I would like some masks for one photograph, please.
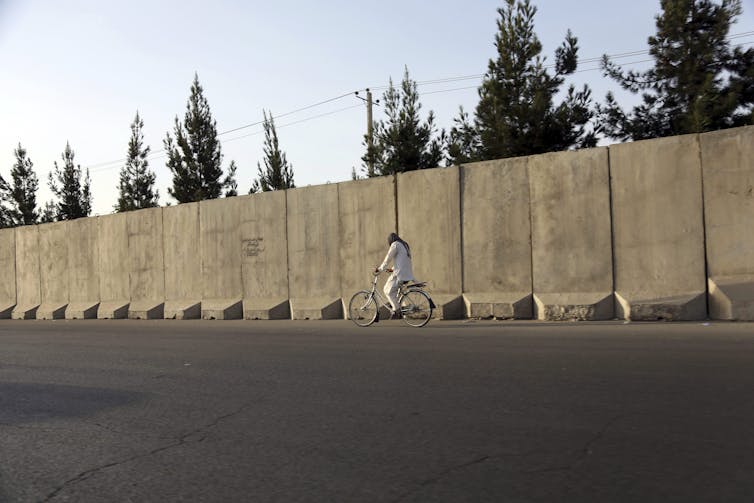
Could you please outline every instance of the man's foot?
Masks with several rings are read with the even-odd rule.
[[[391,312],[390,320],[402,319],[402,317],[401,313],[395,312]]]

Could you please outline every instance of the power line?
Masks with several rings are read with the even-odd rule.
[[[422,85],[434,85],[482,79],[487,74],[474,74],[420,81],[416,82],[417,86]],[[295,109],[274,117],[279,119],[326,104],[340,100],[354,94],[350,92]],[[126,158],[119,159],[85,166],[92,173],[109,170],[119,167],[128,159]],[[359,104],[324,113],[297,121],[278,126],[280,128],[305,122],[358,107],[363,105]],[[641,55],[649,54],[649,50],[639,50],[607,55],[611,59],[618,59]],[[261,120],[220,132],[217,136],[222,136],[245,129],[264,124]],[[466,86],[420,93],[420,96],[472,89],[479,86]],[[739,39],[754,36],[754,31],[748,31],[728,36],[725,40]],[[167,151],[163,148],[151,152],[147,160],[160,159]],[[583,59],[578,62],[578,66],[602,61],[603,56]],[[259,134],[263,131],[256,132],[226,140],[228,142]],[[577,69],[574,73],[602,70],[601,67]],[[630,65],[654,61],[654,59],[644,59],[623,64]],[[382,90],[387,89],[391,86],[369,86],[373,90]],[[735,48],[754,43],[753,41],[734,44]],[[544,65],[544,68],[555,68],[555,63]]]
[[[754,31],[747,31],[749,32],[744,32],[733,35],[726,37],[729,40],[736,38],[746,37],[754,35]]]
[[[420,81],[416,82],[417,86],[422,85],[429,85],[469,80],[479,79],[483,78],[486,74],[476,74],[472,75],[467,75],[452,77]],[[649,54],[650,50],[640,50],[607,55],[608,59],[619,59],[636,56]],[[729,40],[754,36],[754,31],[749,31],[728,36],[725,40]],[[578,66],[585,64],[603,61],[603,56],[582,59],[578,61]],[[382,85],[384,86],[369,86],[374,90],[385,90],[391,86]],[[551,63],[543,66],[546,68],[554,68],[557,64]],[[600,69],[595,67],[595,69],[577,70],[578,71],[590,71]],[[624,63],[628,65],[639,63],[637,62]],[[651,60],[641,60],[640,62],[653,61]],[[738,47],[745,44],[737,44]]]
[[[419,96],[423,96],[448,92],[452,92],[456,91],[472,89],[477,89],[479,88],[478,84],[473,86],[467,86],[448,89],[439,90],[420,93]]]
[[[640,60],[624,63],[624,65],[632,65],[655,61],[653,60],[655,59],[642,59],[644,60]],[[578,70],[577,70],[573,73],[578,73],[592,71],[598,71],[603,69],[600,67],[595,67],[593,68],[589,68]]]
[[[276,118],[280,118],[284,117],[303,111],[325,104],[353,95],[351,92],[345,94],[332,98],[325,100],[303,107],[297,109],[280,115],[276,116]],[[255,126],[263,124],[264,121],[258,121],[253,123],[248,124],[218,133],[218,136],[220,136],[244,129]]]
[[[316,119],[331,115],[352,109],[363,106],[362,104],[358,104],[342,108],[332,111],[320,114],[280,125],[276,125],[276,129],[281,129],[290,126],[310,121]],[[240,136],[224,140],[224,144],[233,141],[260,134],[264,133],[264,130],[260,130]]]
[[[339,100],[352,95],[352,91],[341,95],[293,110],[274,117],[279,118],[288,116],[319,106]],[[127,160],[127,158],[103,162],[86,166],[91,172],[96,172],[109,170],[119,166]],[[263,124],[264,120],[244,125],[218,133],[218,136],[226,135],[238,131]],[[157,154],[163,154],[167,151],[163,148],[151,152],[147,159],[164,157]]]
[[[454,88],[419,93],[419,96],[422,96],[447,92],[452,92],[461,90],[478,89],[478,86],[466,86]],[[619,57],[626,57],[635,55],[648,54],[650,51],[635,51],[612,56],[608,56],[612,58]],[[626,62],[622,64],[627,66],[656,61],[653,58],[634,61]],[[462,78],[440,79],[448,82],[462,80],[470,80],[473,78],[482,78],[484,75],[468,76]],[[577,69],[574,73],[579,73],[593,71],[599,71],[603,68],[600,66],[592,68]],[[749,42],[744,42],[734,45],[734,47],[742,47],[748,45],[754,44],[754,40]],[[579,66],[583,63],[601,61],[602,57],[589,60],[580,61]],[[754,35],[754,31],[737,35],[737,37],[750,36]],[[424,81],[424,83],[431,82],[436,81]],[[555,65],[548,65],[549,68]]]
[[[292,122],[276,125],[276,129],[281,129],[290,126],[306,122],[352,109],[363,106],[364,105],[358,104],[342,108],[332,111],[312,116]],[[120,164],[115,163],[125,162],[126,158],[121,160],[108,163],[102,163],[101,166],[107,166],[100,169],[90,170],[90,174],[119,168]],[[166,152],[165,148],[157,151],[152,152],[147,156],[147,160],[151,161],[165,157]],[[223,144],[252,136],[261,134],[265,131],[263,129],[251,133],[228,139],[222,141]],[[260,121],[255,125],[261,125],[265,121]],[[222,134],[226,134],[232,131],[227,131]],[[310,106],[303,109],[313,108]],[[291,113],[287,113],[286,115],[291,115]]]

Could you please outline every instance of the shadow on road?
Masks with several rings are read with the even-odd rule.
[[[119,390],[49,384],[23,383],[0,383],[0,424],[12,425],[37,422],[57,418],[89,416],[104,409],[123,406],[136,401],[143,394],[135,392]]]

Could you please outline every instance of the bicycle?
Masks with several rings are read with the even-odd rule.
[[[428,323],[431,318],[435,305],[430,296],[424,289],[426,282],[404,282],[400,287],[399,294],[400,316],[407,325],[414,327],[422,327]],[[366,327],[379,320],[379,308],[383,306],[391,310],[391,305],[377,289],[377,282],[379,273],[374,271],[371,290],[362,290],[355,293],[350,300],[348,310],[349,317],[357,326]]]

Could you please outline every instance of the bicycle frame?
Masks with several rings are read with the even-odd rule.
[[[373,277],[370,297],[374,298],[378,305],[378,307],[384,307],[392,311],[392,306],[388,299],[377,289],[377,282],[380,274],[374,274]],[[417,284],[408,286],[405,284],[400,284],[398,295],[398,299],[399,307],[404,296],[410,291],[415,290],[427,293],[422,287],[425,283],[419,283]],[[435,306],[430,297],[431,308],[435,308]]]

